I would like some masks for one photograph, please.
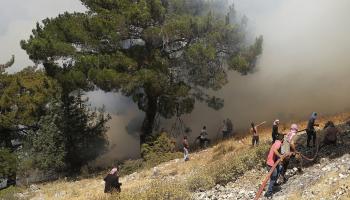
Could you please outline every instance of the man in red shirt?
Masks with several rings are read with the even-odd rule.
[[[283,135],[279,134],[276,139],[275,143],[271,146],[267,159],[267,167],[268,171],[270,171],[272,167],[279,158],[282,160],[284,159],[283,155],[281,155],[280,150],[282,145],[283,139]],[[267,192],[265,194],[266,197],[271,197],[272,195],[273,187],[275,184],[278,178],[278,176],[282,170],[282,166],[280,165],[278,165],[274,170],[270,178],[270,180]]]

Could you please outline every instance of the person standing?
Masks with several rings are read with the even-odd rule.
[[[209,144],[210,142],[211,141],[207,138],[208,134],[207,131],[206,126],[203,126],[203,130],[202,128],[200,135],[196,138],[199,139],[200,145],[201,148],[205,148],[206,147],[206,143]]]
[[[223,137],[223,139],[227,138],[228,136],[228,128],[226,120],[223,120],[223,124],[221,129]]]
[[[266,123],[266,121],[263,122],[255,126],[254,122],[251,123],[251,126],[250,131],[252,135],[252,146],[258,145],[259,144],[259,140],[258,127]]]
[[[280,123],[279,119],[277,119],[273,122],[272,131],[272,144],[276,141],[276,137],[277,137],[279,133],[278,131],[279,125],[279,121]]]
[[[275,163],[278,159],[282,159],[280,160],[283,161],[283,155],[278,152],[280,151],[282,144],[282,135],[279,135],[279,137],[278,135],[274,144],[273,143],[269,151],[268,156],[266,162],[267,166],[267,170],[270,171],[275,164]],[[271,197],[273,193],[273,187],[276,183],[279,175],[282,170],[282,165],[278,164],[274,170],[270,177],[270,181],[269,183],[267,192],[265,193],[265,197]]]
[[[234,127],[232,122],[228,117],[226,120],[228,135],[230,137],[232,137],[234,129]]]
[[[182,144],[183,144],[184,154],[184,161],[188,161],[189,159],[189,145],[187,136],[184,136]]]
[[[118,169],[115,166],[104,179],[105,183],[105,186],[104,193],[121,192],[121,188],[119,187],[123,184],[119,183]]]
[[[297,136],[298,128],[297,124],[292,124],[290,130],[284,137],[283,142],[281,148],[281,154],[284,155],[291,153],[294,154],[291,156],[293,156],[297,153],[296,148],[296,140]],[[290,158],[290,156],[288,156],[283,160],[282,165],[283,170],[281,172],[281,177],[284,183],[287,180],[285,176],[289,164]],[[299,171],[302,169],[298,168]]]
[[[315,112],[313,112],[308,122],[306,131],[307,135],[307,147],[310,147],[310,142],[312,139],[313,143],[313,147],[317,146],[316,145],[316,132],[314,127],[319,125],[315,123],[317,117],[317,113]]]

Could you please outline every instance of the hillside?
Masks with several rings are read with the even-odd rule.
[[[181,159],[177,159],[161,164],[154,168],[138,172],[121,178],[123,195],[111,197],[103,193],[104,183],[101,176],[75,181],[60,180],[50,183],[34,185],[15,195],[20,199],[42,200],[47,199],[73,199],[77,200],[96,199],[162,199],[253,199],[259,186],[266,175],[266,171],[262,165],[270,137],[270,126],[261,131],[262,144],[257,148],[250,148],[250,137],[243,137],[239,139],[233,139],[221,142],[214,146],[203,151],[191,154],[191,161],[185,162]],[[342,133],[343,143],[339,143],[337,147],[325,147],[320,150],[318,160],[311,163],[304,163],[303,174],[297,174],[294,170],[290,170],[288,182],[281,187],[274,197],[278,199],[322,199],[345,199],[350,198],[348,191],[350,184],[349,174],[350,158],[350,127],[343,124],[338,126]],[[322,126],[328,120],[333,120],[337,125],[349,119],[350,113],[344,113],[333,116],[325,117],[318,120]],[[300,150],[307,155],[313,155],[305,149]],[[304,128],[307,122],[299,122],[300,127]],[[300,144],[301,148],[305,139],[303,134]],[[318,138],[322,138],[322,132],[318,132]],[[215,184],[222,181],[222,185]],[[288,127],[289,123],[282,126]]]

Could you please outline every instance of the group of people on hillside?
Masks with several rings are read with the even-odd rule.
[[[288,181],[285,175],[291,158],[296,156],[300,153],[296,149],[297,133],[305,130],[307,134],[307,147],[311,148],[310,144],[312,140],[312,147],[316,147],[316,132],[315,127],[320,125],[316,123],[317,113],[313,112],[308,122],[306,129],[300,131],[297,124],[292,124],[288,132],[280,133],[279,128],[280,122],[277,118],[272,125],[272,145],[270,149],[266,160],[267,170],[269,171],[276,165],[271,176],[267,191],[265,194],[266,197],[272,197],[273,187],[279,184]],[[105,193],[109,193],[115,191],[120,192],[121,183],[119,183],[118,169],[115,166],[104,179],[105,183]],[[335,144],[337,143],[337,138],[338,130],[332,121],[328,121],[324,126],[325,136],[323,141],[324,145]],[[259,144],[259,133],[258,128],[267,122],[265,121],[256,125],[252,121],[250,128],[250,132],[252,136],[252,145],[253,147]],[[207,126],[203,126],[199,136],[197,138],[199,142],[202,149],[207,144],[211,142],[208,138]],[[223,125],[221,128],[223,138],[230,136],[233,130],[233,126],[231,121],[228,119],[223,121]],[[184,136],[182,143],[184,152],[184,160],[189,161],[189,146],[188,137]]]
[[[277,180],[279,183],[283,183],[288,180],[285,175],[289,164],[290,159],[296,156],[300,155],[296,147],[297,133],[302,131],[306,131],[307,139],[306,143],[307,148],[311,148],[310,144],[312,140],[312,147],[316,147],[316,132],[315,127],[318,127],[320,125],[315,123],[317,118],[317,113],[313,112],[308,122],[306,129],[300,131],[297,124],[292,124],[289,131],[285,133],[278,133],[279,120],[278,119],[273,122],[272,131],[272,145],[269,151],[266,162],[267,168],[269,172],[276,164],[276,166],[271,175],[269,184],[267,192],[265,194],[266,197],[271,197],[273,194],[273,187],[277,184]],[[337,143],[337,136],[339,132],[332,121],[328,121],[325,125],[324,129],[325,131],[325,136],[323,142],[324,145],[335,144]],[[301,167],[297,170],[301,172]],[[299,163],[301,158],[297,159]]]
[[[219,130],[222,134],[222,138],[225,139],[232,136],[233,130],[233,125],[232,121],[228,118],[225,120],[223,120],[223,123]],[[211,141],[208,137],[207,127],[205,126],[203,126],[202,130],[201,130],[199,135],[196,139],[196,141],[199,141],[199,145],[201,149],[205,148],[209,145]],[[184,160],[187,161],[189,160],[189,146],[188,137],[184,135],[182,143],[184,152]]]

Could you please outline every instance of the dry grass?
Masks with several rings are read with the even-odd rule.
[[[256,161],[260,159],[265,160],[264,153],[266,146],[262,145],[260,150],[252,149],[250,144],[251,140],[250,135],[238,138],[224,141],[206,150],[190,154],[190,162],[185,162],[181,159],[177,159],[158,165],[159,174],[155,179],[152,169],[146,169],[136,174],[125,176],[121,178],[122,186],[122,192],[121,196],[111,196],[103,193],[104,183],[101,176],[72,182],[61,180],[46,184],[38,185],[41,189],[40,192],[33,194],[37,197],[41,196],[47,199],[70,199],[74,200],[99,199],[101,200],[108,199],[187,199],[190,192],[194,190],[202,189],[206,189],[218,182],[227,182],[236,177],[237,174],[244,173],[245,169],[254,167],[255,163],[250,163],[249,158],[254,157],[252,161]],[[318,120],[322,127],[329,119],[333,121],[337,124],[350,118],[350,113],[342,113],[337,115],[323,117]],[[265,126],[259,130],[261,143],[269,141],[271,136],[271,126]],[[306,127],[306,122],[297,122],[301,128]],[[285,123],[281,127],[289,127],[291,123]],[[295,194],[297,196],[291,198],[298,199],[299,195]],[[57,195],[64,191],[64,195]],[[348,179],[346,184],[350,184]],[[218,174],[222,174],[221,178]],[[198,175],[201,174],[202,178]]]

